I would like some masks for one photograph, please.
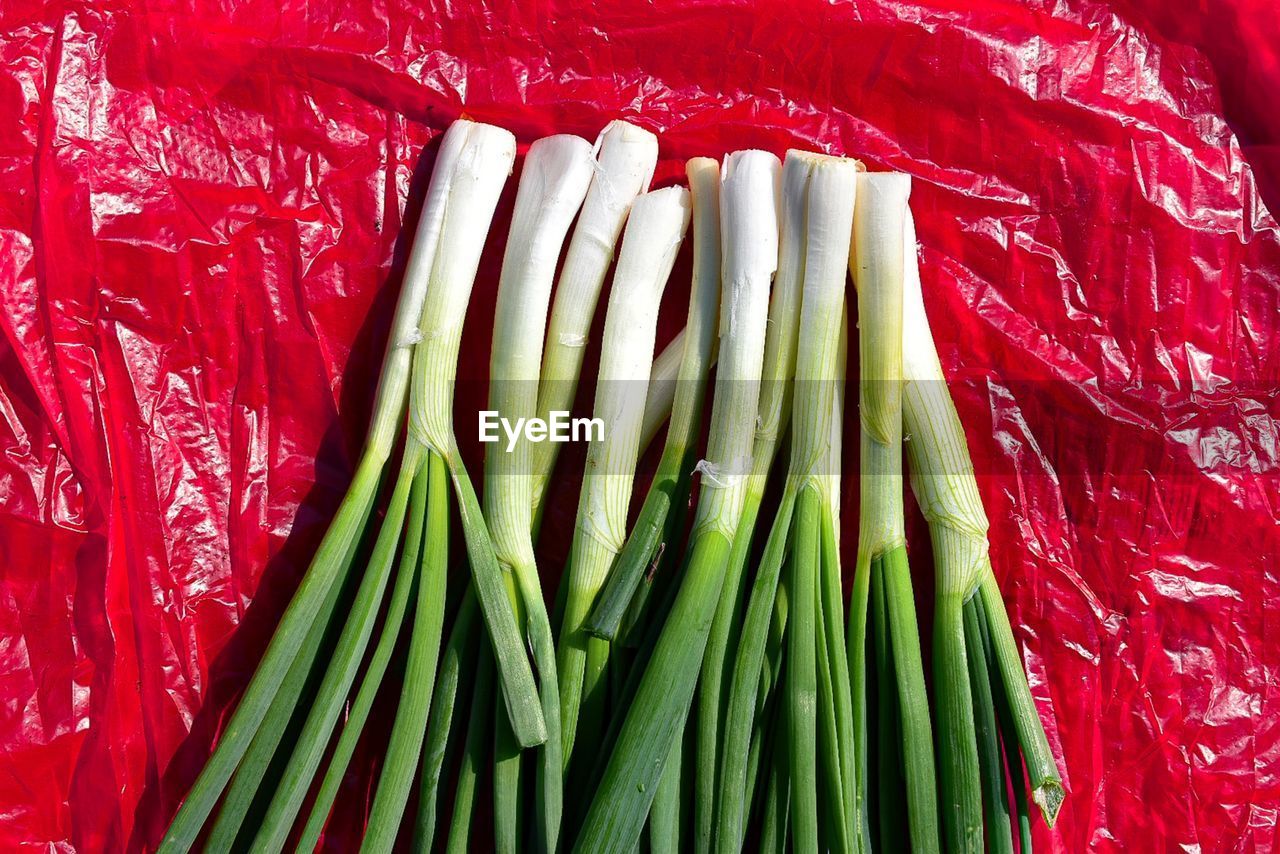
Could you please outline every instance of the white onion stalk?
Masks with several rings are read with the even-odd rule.
[[[905,221],[903,331],[903,408],[911,486],[930,529],[935,561],[935,678],[944,803],[953,809],[944,815],[949,845],[959,850],[982,850],[984,836],[983,803],[987,809],[986,833],[991,850],[1012,850],[1009,826],[998,808],[1006,790],[993,724],[998,706],[1011,768],[1025,760],[1033,796],[1051,826],[1064,797],[1061,779],[1035,707],[992,569],[987,534],[989,523],[983,507],[963,427],[948,390],[925,311],[918,265],[914,223],[908,210]],[[979,777],[989,796],[979,791]],[[988,738],[980,737],[985,723]]]
[[[614,120],[601,133],[596,142],[597,169],[578,218],[558,282],[543,355],[537,415],[545,419],[554,411],[569,411],[574,403],[588,337],[601,291],[632,202],[648,188],[656,165],[658,145],[655,135],[626,121]],[[545,442],[534,448],[531,471],[536,477],[531,491],[535,511],[539,511],[560,447],[559,443]]]
[[[571,754],[581,718],[582,735],[588,744],[597,744],[604,723],[603,682],[609,642],[589,636],[581,626],[626,539],[626,524],[640,442],[645,399],[641,392],[648,388],[660,301],[690,218],[690,192],[674,186],[642,195],[633,202],[608,303],[593,414],[605,424],[603,440],[590,444],[567,573],[568,590],[560,637],[561,719],[565,762]]]
[[[854,161],[823,158],[815,161],[809,190],[803,303],[796,361],[791,454],[789,477],[796,495],[789,595],[786,672],[793,808],[793,832],[798,852],[818,849],[818,796],[823,793],[837,849],[851,850],[856,807],[846,802],[845,773],[853,768],[852,713],[848,675],[834,660],[844,654],[843,632],[828,632],[829,588],[840,583],[831,573],[838,560],[833,533],[838,522],[828,501],[832,487],[831,448],[842,422],[832,417],[839,392],[842,307],[858,170]]]
[[[714,392],[707,458],[697,467],[702,473],[702,492],[694,518],[687,564],[672,606],[625,717],[599,786],[595,792],[575,850],[587,852],[627,852],[637,843],[665,765],[688,714],[734,534],[737,530],[750,464],[763,358],[770,285],[777,267],[780,163],[773,154],[746,150],[727,156],[722,172],[721,219],[723,257],[719,368]]]
[[[502,183],[495,183],[493,161],[475,156],[457,180],[445,224],[450,236],[431,269],[431,280],[421,317],[421,340],[415,352],[410,393],[409,438],[445,461],[454,483],[475,588],[494,649],[497,671],[513,729],[521,745],[534,746],[546,740],[546,729],[528,661],[506,596],[490,535],[486,529],[474,489],[461,460],[453,430],[453,398],[462,330],[486,231],[478,227],[480,214],[495,207]],[[508,175],[514,155],[514,137],[501,130],[504,161]]]
[[[494,319],[490,372],[489,407],[511,423],[536,417],[544,331],[556,265],[565,236],[586,195],[592,172],[591,145],[577,136],[559,135],[537,140],[528,151],[520,181],[502,269]],[[547,740],[540,752],[538,771],[539,807],[537,818],[539,839],[549,852],[556,850],[562,806],[560,711],[554,643],[535,558],[532,537],[532,444],[523,438],[511,445],[491,443],[486,454],[484,500],[485,516],[499,563],[509,574],[510,603],[532,647],[538,672],[542,713],[547,726]]]

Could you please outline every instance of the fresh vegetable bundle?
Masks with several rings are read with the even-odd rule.
[[[517,148],[510,132],[460,119],[442,137],[385,356],[368,440],[351,487],[256,671],[161,845],[165,851],[315,849],[378,696],[393,697],[395,713],[370,804],[362,849],[467,850],[490,838],[497,851],[768,850],[1003,851],[1030,850],[1027,788],[1051,824],[1064,795],[991,568],[984,515],[961,424],[946,387],[924,309],[906,175],[865,172],[858,161],[813,153],[743,151],[687,164],[688,186],[650,190],[658,139],[625,121],[609,125],[595,145],[567,134],[534,141],[523,160],[495,305],[488,405],[505,423],[545,423],[574,406],[599,297],[608,288],[586,459],[568,563],[554,600],[544,590],[536,545],[559,446],[526,428],[487,446],[482,495],[475,492],[454,438],[453,397],[462,330],[481,253]],[[932,686],[926,678],[905,534],[904,450],[912,488],[932,534],[936,568]],[[859,534],[852,578],[844,577],[841,550],[846,360],[857,343]],[[685,330],[654,360],[660,304],[691,222],[693,270]],[[638,460],[671,414],[657,469],[629,526]],[[450,595],[447,581],[453,523],[461,526],[470,584]],[[477,801],[492,800],[493,828],[476,832]],[[709,427],[703,449],[700,426],[711,386]],[[767,506],[774,517],[765,537],[756,524]]]

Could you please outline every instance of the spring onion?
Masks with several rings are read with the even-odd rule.
[[[735,651],[745,595],[744,574],[765,489],[781,441],[790,421],[793,377],[804,270],[805,226],[810,163],[793,151],[783,163],[778,269],[772,289],[750,475],[747,479],[741,518],[735,535],[723,588],[711,629],[699,683],[697,742],[699,770],[695,800],[695,840],[697,851],[710,851],[718,799],[740,797],[742,788],[725,789],[720,783],[721,729],[729,701],[730,680],[724,678],[725,662]],[[736,786],[742,786],[736,767],[746,760],[746,743],[744,739],[732,747],[738,754],[726,761],[735,767],[729,771]],[[744,736],[751,731],[749,722],[739,735]]]
[[[908,211],[905,218],[902,366],[905,385],[902,395],[904,422],[911,439],[907,444],[912,489],[928,523],[935,557],[937,604],[935,610],[935,667],[938,686],[944,804],[964,803],[964,812],[951,817],[956,830],[949,830],[949,843],[980,851],[983,845],[979,760],[973,714],[974,695],[994,694],[1010,711],[1017,743],[1005,743],[1012,766],[1025,757],[1034,799],[1051,826],[1064,797],[1060,776],[1033,701],[991,565],[987,535],[988,527],[962,425],[946,385],[925,311],[916,254],[914,223]],[[964,607],[976,596],[981,597],[983,626],[996,665],[987,686],[972,685],[966,662],[966,647],[983,643],[965,624]]]
[[[600,783],[594,794],[575,850],[581,851],[628,852],[640,836],[664,765],[687,717],[731,546],[741,513],[745,478],[750,466],[753,429],[758,403],[770,285],[777,266],[777,234],[780,164],[776,157],[763,151],[732,153],[724,163],[720,196],[723,258],[719,361],[706,459],[697,467],[702,473],[702,490],[694,518],[687,561],[676,597],[623,722]]]
[[[379,482],[400,432],[421,320],[426,320],[432,275],[444,257],[478,257],[500,192],[514,157],[514,140],[508,132],[490,126],[459,120],[444,137],[393,322],[391,337],[378,385],[373,416],[365,448],[351,486],[232,717],[222,733],[217,746],[166,833],[161,850],[188,851],[242,758],[262,728],[265,744],[277,743],[294,709],[275,701],[333,588],[344,585],[358,541],[371,512]],[[335,660],[329,662],[319,698],[295,754],[314,771],[309,753],[317,743],[322,747],[353,674],[347,660],[358,660],[371,630],[370,619],[385,584],[385,569],[367,574],[353,606],[353,618],[344,627]],[[530,738],[546,737],[540,718],[522,719],[522,728]],[[453,279],[469,293],[476,263],[472,262],[470,275],[463,265]],[[411,478],[402,464],[398,486],[405,503]],[[375,549],[374,563],[388,564],[395,548]],[[519,700],[518,663],[511,662],[513,699]],[[224,824],[224,832],[233,837],[239,818]]]
[[[696,157],[686,165],[693,206],[694,266],[686,328],[679,336],[678,372],[672,378],[671,422],[667,432],[662,457],[634,527],[613,568],[586,627],[588,631],[607,640],[615,639],[641,582],[668,543],[675,539],[675,521],[683,518],[680,512],[688,503],[689,473],[693,467],[707,382],[714,351],[720,292],[719,166],[712,159]],[[677,346],[675,341],[653,365],[641,441],[652,413],[658,409],[657,382],[664,382],[664,358]]]
[[[789,542],[791,575],[803,571],[806,588],[812,592],[802,616],[816,620],[820,559],[830,566],[839,561],[823,534],[823,519],[838,513],[838,473],[831,477],[832,447],[838,445],[838,382],[842,369],[838,362],[843,340],[841,305],[848,238],[840,236],[839,222],[852,219],[856,162],[789,151],[783,173],[782,244],[770,324],[771,349],[766,350],[766,370],[748,506],[735,547],[749,545],[750,530],[743,530],[757,511],[779,439],[793,416],[804,416],[794,424],[790,469],[782,498],[751,593],[726,697],[722,695],[724,736],[720,756],[715,844],[718,851],[738,851],[742,844],[750,759],[749,743],[756,727],[756,715],[764,700],[761,675],[775,615],[781,616],[776,598]],[[827,642],[816,635],[817,621],[800,626],[810,642],[787,643],[788,655],[815,656],[798,675],[817,679],[817,648]],[[790,771],[792,807],[807,814],[812,802],[807,785],[813,767],[806,766],[801,777]],[[803,715],[790,708],[787,717],[792,733],[805,742],[814,723],[812,707]],[[820,500],[806,510],[813,519],[798,517],[799,497],[812,492]],[[699,732],[704,741],[714,739],[715,729],[704,725]],[[811,828],[807,818],[792,825],[802,835]],[[798,755],[812,764],[816,745]],[[703,692],[704,706],[716,702],[715,695]],[[808,538],[802,545],[797,539],[801,529]],[[835,308],[831,309],[829,292],[835,292]],[[721,614],[730,600],[724,595],[721,602]],[[803,695],[805,686],[788,684]],[[835,813],[843,817],[845,810],[837,804]],[[800,528],[801,521],[817,523]]]
[[[525,157],[503,263],[495,310],[490,368],[489,407],[510,422],[537,417],[543,337],[556,266],[566,234],[588,191],[593,169],[591,145],[575,135],[556,135],[536,141]],[[536,817],[539,841],[549,852],[556,849],[563,800],[559,693],[554,641],[533,549],[532,443],[523,438],[512,443],[490,443],[486,454],[484,509],[495,552],[509,587],[510,605],[531,644],[539,678],[539,694],[548,737],[541,748],[536,783],[539,807]]]
[[[857,289],[860,362],[859,405],[861,424],[861,495],[858,549],[850,617],[849,656],[854,705],[855,755],[859,764],[855,809],[868,803],[869,785],[867,759],[869,748],[867,657],[868,616],[873,573],[883,585],[884,623],[872,625],[872,631],[887,631],[889,667],[875,690],[896,692],[898,744],[891,747],[901,750],[910,841],[913,851],[939,850],[938,805],[932,733],[912,587],[906,551],[902,485],[902,315],[904,223],[911,179],[899,173],[865,173],[859,179],[851,268]],[[901,792],[878,791],[880,800],[900,798]],[[887,722],[876,721],[883,732]],[[886,738],[877,738],[883,750]]]
[[[561,710],[564,756],[571,756],[579,724],[591,744],[597,742],[603,725],[604,666],[608,656],[608,642],[587,634],[582,624],[623,544],[640,438],[645,399],[639,390],[647,390],[653,355],[659,303],[690,218],[689,192],[682,188],[666,188],[640,196],[632,205],[608,304],[593,415],[605,424],[604,439],[590,444],[568,569],[568,588],[560,642]]]
[[[457,700],[463,672],[476,672],[473,632],[477,615],[477,607],[473,591],[468,588],[458,609],[445,650],[441,657],[440,670],[433,694],[425,745],[423,751],[418,813],[415,827],[414,850],[431,850],[440,806],[441,779],[451,746],[450,739],[455,736],[459,721],[455,716],[458,706]]]

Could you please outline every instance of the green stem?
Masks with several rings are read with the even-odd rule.
[[[979,612],[980,596],[962,606],[969,675],[973,691],[975,727],[979,752],[987,851],[991,854],[1013,854],[1010,813],[1007,792],[1007,780],[1000,748],[997,720],[983,636],[982,616]]]
[[[515,740],[521,747],[534,747],[547,741],[547,726],[522,635],[511,607],[503,571],[499,566],[473,485],[455,451],[448,459],[454,483],[474,588],[492,645],[498,677]]]
[[[689,566],[629,709],[599,786],[594,792],[584,825],[574,849],[578,851],[625,854],[636,841],[645,823],[666,760],[688,714],[731,543],[717,531],[711,531],[696,539]]]
[[[314,666],[322,651],[330,649],[340,628],[333,619],[344,585],[336,584],[330,590],[320,614],[308,633],[307,638],[241,763],[232,779],[207,841],[208,850],[231,850],[242,831],[246,817],[255,803],[271,796],[272,792],[262,787],[262,782],[278,777],[279,769],[270,774],[271,765],[287,761],[288,753],[279,749],[281,744],[294,744],[305,716],[299,706],[302,697],[314,697],[325,670]]]
[[[936,695],[936,722],[938,729],[940,799],[944,807],[942,816],[947,850],[965,854],[983,854],[982,794],[978,745],[965,636],[963,593],[939,587],[935,600],[934,631],[934,683]]]
[[[723,587],[712,623],[698,688],[694,822],[694,851],[701,852],[710,851],[716,819],[717,802],[723,795],[718,773],[721,729],[728,705],[731,680],[725,677],[726,661],[736,653],[747,590],[744,577],[768,469],[758,479],[754,473],[748,486],[738,530],[733,541]],[[753,470],[764,464],[758,452],[753,461]]]
[[[855,831],[860,822],[857,812],[854,777],[856,764],[850,677],[846,648],[843,596],[839,550],[836,538],[836,520],[832,507],[824,508],[822,520],[822,552],[821,603],[825,636],[825,650],[829,663],[833,693],[832,697],[835,719],[835,740],[838,750],[845,840],[850,851],[855,844]]]
[[[876,617],[881,611],[873,601],[873,588],[879,589],[880,559],[872,559],[860,548],[855,570],[846,638],[851,687],[855,769],[854,802],[858,852],[869,852],[876,848],[872,835],[870,811],[870,775],[873,767],[871,761],[871,734],[874,730],[870,717],[871,686],[868,677],[868,635],[880,621]],[[877,666],[883,659],[878,646],[873,641],[872,648]],[[876,690],[876,697],[884,695],[884,690]],[[882,782],[877,791],[887,791]]]
[[[314,851],[351,759],[361,736],[397,644],[404,615],[417,593],[417,565],[426,513],[428,468],[421,466],[411,488],[404,550],[379,639],[329,762],[297,847],[302,851]],[[210,839],[210,850],[226,850],[215,844]]]
[[[406,448],[399,475],[366,572],[362,579],[337,647],[329,661],[325,676],[292,754],[256,835],[253,848],[258,851],[276,851],[281,850],[324,755],[335,725],[344,708],[347,695],[356,676],[375,623],[401,540],[410,490],[422,460],[421,447],[411,443]]]
[[[869,566],[870,582],[871,632],[873,637],[876,708],[876,745],[875,765],[877,777],[876,797],[877,815],[877,848],[887,851],[906,850],[905,813],[902,800],[905,793],[902,760],[900,719],[887,606],[885,598],[882,561],[876,557]]]
[[[793,841],[798,854],[810,854],[819,850],[817,788],[817,718],[818,684],[816,653],[817,635],[816,605],[817,601],[816,577],[820,560],[820,495],[815,487],[805,486],[797,498],[791,582],[792,599],[787,665],[788,710],[792,824]]]
[[[681,800],[682,768],[685,739],[677,738],[673,746],[658,786],[649,820],[650,851],[654,854],[678,854],[681,849]]]
[[[908,810],[908,827],[913,851],[926,852],[939,850],[938,802],[932,732],[910,573],[905,546],[900,545],[883,555],[882,567],[900,714]]]
[[[494,719],[494,783],[493,801],[495,850],[501,854],[514,854],[521,850],[520,842],[522,838],[523,818],[521,806],[524,800],[521,794],[521,768],[522,752],[512,733],[509,722],[498,711]]]
[[[819,577],[816,582],[814,613],[817,687],[816,705],[818,773],[819,823],[826,845],[834,850],[844,852],[851,851],[850,830],[851,810],[845,798],[842,759],[843,748],[840,740],[833,661],[826,640],[826,619],[824,611],[822,581]]]
[[[562,742],[555,642],[553,638],[536,568],[528,566],[514,570],[526,614],[525,627],[532,646],[539,677],[539,690],[548,739],[538,750],[538,767],[535,777],[536,801],[539,806],[536,823],[541,850],[551,853],[557,851],[563,805],[563,775]]]
[[[473,590],[467,586],[440,663],[440,672],[434,692],[422,760],[419,806],[413,848],[417,851],[431,851],[439,807],[441,778],[454,738],[456,702],[462,673],[474,659],[471,652],[476,640],[474,632],[477,614],[477,606]]]
[[[496,714],[492,707],[494,670],[492,654],[487,643],[482,643],[478,658],[466,736],[465,747],[454,792],[454,800],[446,848],[448,854],[465,854],[470,850],[469,838],[479,773],[486,761],[489,730],[487,722],[496,719],[500,722],[507,720],[500,712]]]
[[[1065,795],[1060,776],[1032,696],[1006,610],[993,574],[987,571],[980,588],[995,660],[1027,769],[1032,789],[1032,795],[1050,828],[1055,821]]]
[[[449,486],[447,469],[440,457],[432,452],[423,468],[429,472],[424,541],[414,550],[419,577],[417,602],[406,669],[398,708],[361,850],[372,854],[390,852],[397,836],[419,759],[434,687],[443,628],[448,555],[449,511]],[[411,522],[409,534],[413,535],[415,525]]]
[[[976,594],[968,603],[977,613],[982,647],[985,656],[988,676],[1000,729],[1000,738],[1003,744],[1009,783],[1014,795],[1014,808],[1019,840],[1019,854],[1030,854],[1032,847],[1030,810],[1026,790],[1026,778],[1015,725],[1002,687],[996,680],[997,667],[991,642],[988,619],[982,597]]]
[[[343,584],[354,547],[369,515],[385,458],[375,453],[364,454],[352,484],[299,587],[284,614],[263,657],[226,727],[221,732],[215,749],[172,822],[159,848],[168,854],[190,850],[206,820],[257,733],[311,629],[319,617],[332,587]],[[293,710],[280,710],[289,715]]]
[[[757,699],[782,568],[785,560],[795,499],[789,491],[783,498],[769,535],[753,587],[741,633],[731,684],[724,728],[724,746],[721,752],[721,797],[715,839],[717,851],[726,853],[740,851],[744,837],[746,804],[741,795],[746,787],[746,758],[757,710]]]
[[[791,813],[791,789],[785,751],[775,750],[769,774],[769,779],[762,819],[760,837],[760,851],[784,854],[787,850],[788,820]],[[785,728],[786,708],[781,710],[778,726],[780,730]]]
[[[692,453],[682,447],[669,444],[664,450],[653,482],[630,535],[618,556],[592,611],[583,624],[583,629],[593,635],[611,641],[617,639],[623,619],[641,584],[661,555],[670,527],[671,508],[683,500],[677,491],[681,481],[681,472],[689,468]]]

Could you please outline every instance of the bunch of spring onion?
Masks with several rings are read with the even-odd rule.
[[[764,850],[1002,851],[1030,850],[1023,761],[1033,797],[1051,823],[1063,794],[990,565],[984,515],[962,429],[943,378],[923,307],[906,175],[862,173],[856,160],[790,151],[785,162],[758,150],[687,163],[688,187],[647,192],[658,150],[654,135],[621,121],[607,126],[594,147],[577,136],[552,136],[532,144],[524,161],[498,286],[490,367],[490,407],[511,422],[572,408],[588,339],[619,237],[622,245],[608,297],[593,406],[606,431],[588,450],[569,560],[553,612],[547,608],[535,548],[558,443],[498,442],[486,450],[482,510],[453,439],[452,400],[462,326],[487,232],[515,155],[514,138],[499,128],[458,120],[444,136],[418,228],[378,387],[373,422],[352,486],[211,758],[172,823],[162,848],[188,851],[217,811],[203,843],[210,849],[314,850],[380,692],[395,694],[395,715],[373,789],[363,850],[391,851],[417,785],[414,850],[432,850],[440,828],[448,852],[473,848],[476,807],[490,781],[496,850],[631,851],[645,839],[653,851],[739,852],[752,839]],[[841,439],[847,335],[846,269],[857,286],[861,496],[856,564],[846,632],[840,552]],[[930,527],[936,562],[933,705],[926,687],[905,539],[902,456],[905,443],[913,489]],[[693,274],[686,329],[654,360],[658,308],[689,221],[693,224]],[[445,639],[450,517],[457,506],[471,575]],[[631,531],[626,526],[638,459],[671,412],[660,463]],[[787,466],[773,523],[756,558],[756,526],[776,460],[785,446]],[[695,463],[710,369],[718,360],[704,460]],[[387,680],[398,650],[404,650],[403,677]],[[695,478],[700,490],[692,515],[687,502]]]

